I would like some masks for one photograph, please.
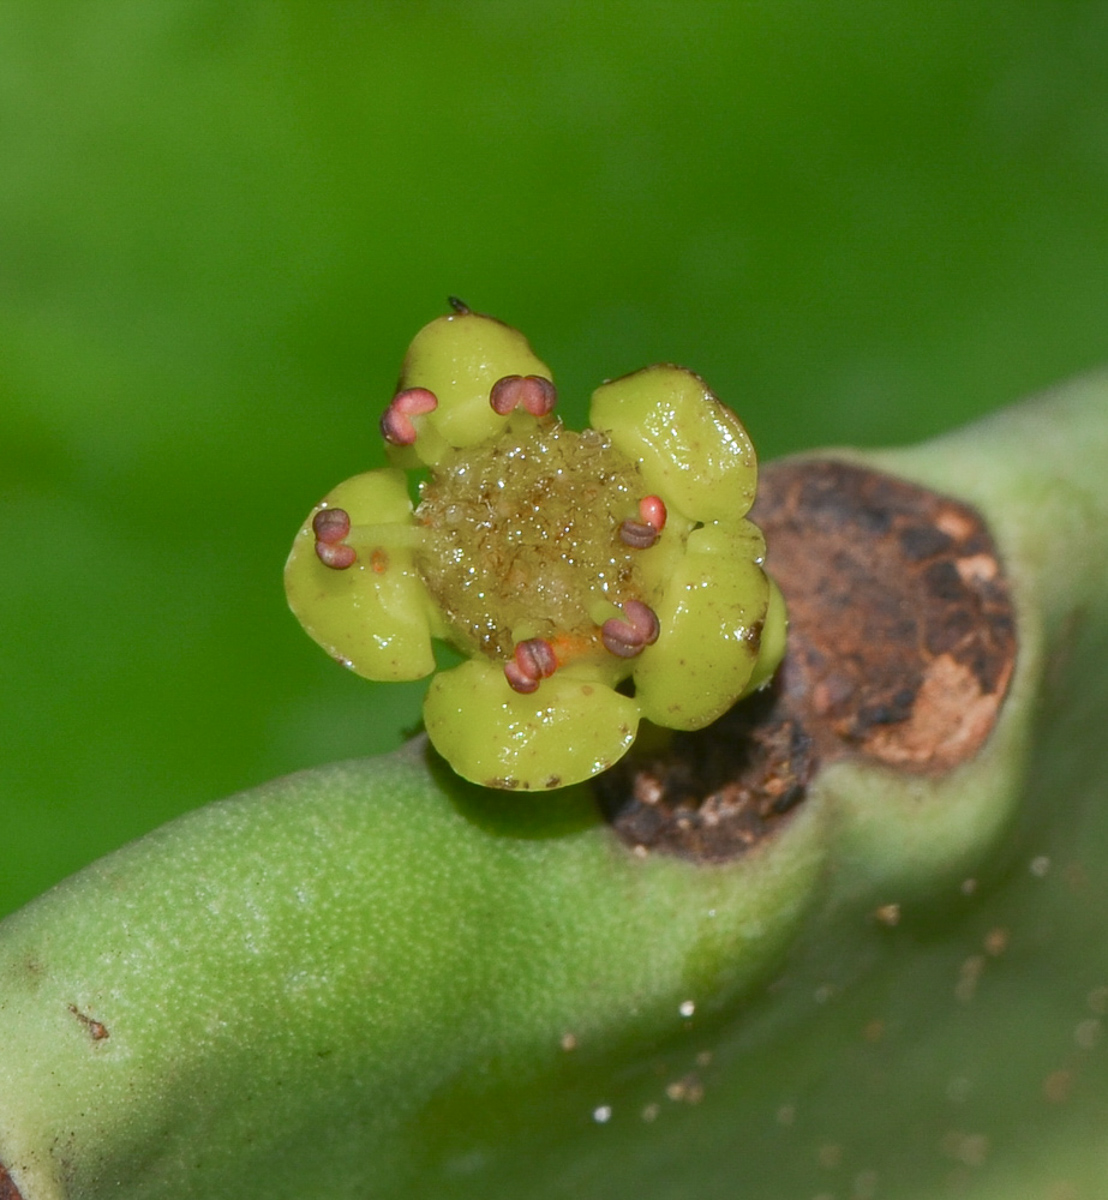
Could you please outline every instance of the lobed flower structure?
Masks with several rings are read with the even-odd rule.
[[[430,742],[460,775],[483,786],[548,790],[587,779],[616,762],[633,743],[641,720],[682,731],[703,727],[770,678],[783,653],[786,619],[781,594],[763,570],[765,540],[746,516],[755,496],[756,456],[744,426],[692,371],[661,364],[604,384],[592,395],[590,428],[572,432],[554,414],[557,396],[550,372],[520,332],[454,302],[455,311],[420,330],[406,355],[398,391],[380,421],[393,467],[366,472],[340,484],[313,509],[295,539],[284,575],[289,604],[309,634],[343,665],[372,680],[413,680],[435,672],[434,638],[453,645],[466,660],[434,676],[423,704]],[[411,502],[405,469],[425,470],[417,505]]]

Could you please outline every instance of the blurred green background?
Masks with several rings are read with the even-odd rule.
[[[1108,358],[1108,6],[1102,3],[628,2],[549,0],[86,0],[6,0],[0,12],[0,912],[7,911],[87,861],[184,810],[299,767],[393,748],[417,719],[421,686],[376,689],[333,666],[286,613],[279,575],[295,527],[324,490],[382,459],[375,428],[409,338],[455,295],[524,329],[554,370],[573,421],[599,380],[662,359],[695,367],[741,413],[765,457],[824,442],[874,444],[921,439]]]

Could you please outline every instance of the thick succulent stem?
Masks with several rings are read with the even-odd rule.
[[[390,758],[332,766],[282,780],[188,816],[92,866],[0,925],[0,1159],[22,1200],[478,1195],[697,1196],[831,1194],[921,1196],[957,1177],[974,1197],[1001,1196],[1017,1171],[1049,1188],[1061,1178],[1048,1154],[1027,1168],[1018,1128],[1039,1121],[1074,1187],[1096,1176],[1074,1144],[1105,1096],[1086,1066],[1097,1034],[1096,987],[1108,985],[1108,956],[1086,938],[1108,901],[1086,858],[1108,839],[1098,800],[1103,796],[1105,702],[1097,657],[1108,641],[1108,380],[1090,379],[915,450],[846,456],[970,502],[987,518],[1012,586],[1019,641],[1016,670],[996,729],[972,762],[931,776],[845,758],[819,770],[804,800],[751,852],[715,866],[631,850],[614,836],[583,786],[530,801],[461,784],[417,742]],[[1030,995],[1043,1030],[1065,1029],[1064,1046],[1028,1049],[1021,1013]],[[1061,984],[1067,949],[1085,957]],[[989,1112],[958,1095],[999,1097]],[[1080,1118],[1067,1124],[1060,1096]]]

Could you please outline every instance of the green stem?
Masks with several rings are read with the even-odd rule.
[[[1082,996],[1108,974],[1108,955],[1084,941],[1108,897],[1088,879],[1079,915],[1060,868],[1047,880],[1008,865],[1027,845],[1061,864],[1108,840],[1099,806],[1104,766],[1102,659],[1108,615],[1108,381],[1094,378],[916,449],[859,457],[976,504],[989,520],[1011,575],[1019,614],[1020,660],[999,727],[979,758],[938,781],[840,763],[819,777],[809,800],[768,846],[721,867],[632,854],[614,839],[582,787],[530,800],[469,787],[431,763],[420,742],[391,757],[306,771],[188,816],[91,866],[0,926],[0,1158],[25,1200],[486,1195],[731,1196],[745,1179],[755,1195],[860,1194],[867,1170],[898,1180],[874,1195],[919,1196],[960,1170],[982,1198],[994,1196],[1027,1156],[1011,1123],[1043,1119],[1046,1140],[1071,1155],[1081,1127],[1042,1115],[1044,1065],[1069,1070],[1063,1050],[1039,1058],[1017,1037],[1027,996],[1072,1040]],[[1018,1048],[978,1091],[998,1098],[982,1164],[973,1165],[982,1113],[952,1109],[948,1089],[979,1071],[972,1047],[1009,1045]],[[1013,954],[981,969],[963,966],[991,922],[1012,932]],[[1034,973],[1062,970],[1073,947],[1085,945],[1076,1001]],[[897,902],[906,916],[895,930],[863,916],[876,905]],[[999,997],[991,1008],[956,993],[961,981]],[[1007,1125],[996,1114],[1031,1080]],[[994,881],[971,896],[959,885],[969,875]],[[1085,1118],[1105,1096],[1091,1083]]]

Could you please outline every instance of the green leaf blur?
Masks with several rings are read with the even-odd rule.
[[[188,808],[302,766],[391,749],[418,719],[421,685],[374,689],[326,661],[286,610],[279,577],[290,538],[312,503],[338,480],[384,462],[375,429],[410,337],[454,294],[521,327],[558,374],[574,422],[600,379],[663,360],[700,371],[747,422],[763,459],[811,444],[915,441],[1091,365],[1108,354],[1103,280],[1108,277],[1108,7],[1098,4],[655,3],[219,0],[11,0],[0,7],[0,585],[0,912],[8,911],[87,861]]]

